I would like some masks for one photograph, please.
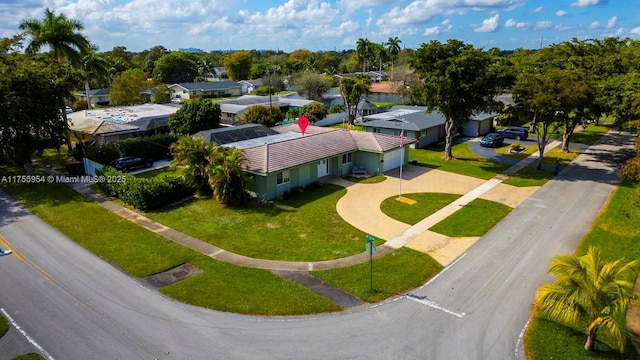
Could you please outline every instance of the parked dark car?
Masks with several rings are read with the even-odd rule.
[[[124,172],[129,172],[131,169],[147,167],[146,168],[153,166],[154,161],[152,159],[134,156],[128,156],[126,157],[122,157],[117,159],[113,161],[111,165],[117,169]]]
[[[490,133],[486,135],[479,142],[481,146],[486,147],[497,147],[502,145],[504,141],[504,136],[499,133]]]
[[[502,134],[504,138],[510,138],[518,140],[523,140],[527,139],[528,135],[528,130],[527,128],[517,127],[510,126],[500,130],[498,130],[498,133]]]

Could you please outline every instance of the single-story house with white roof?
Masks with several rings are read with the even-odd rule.
[[[209,98],[231,96],[241,96],[243,86],[237,82],[231,81],[222,81],[214,82],[206,81],[208,82],[188,83],[180,83],[168,85],[167,86],[170,92],[172,99],[179,97],[184,99],[203,98]]]
[[[274,199],[286,193],[313,183],[324,176],[333,175],[341,176],[349,174],[355,165],[365,167],[367,174],[379,174],[399,167],[401,163],[406,165],[408,158],[406,148],[414,141],[409,139],[400,147],[400,137],[381,134],[309,126],[303,136],[297,124],[288,124],[272,128],[278,134],[230,143],[223,145],[240,149],[244,152],[245,160],[242,166],[253,178],[249,189],[259,198],[265,200]]]
[[[168,117],[177,111],[179,107],[159,104],[145,104],[132,106],[79,111],[67,114],[71,132],[79,141],[89,142],[93,141],[101,145],[134,136],[152,135],[168,131]]]

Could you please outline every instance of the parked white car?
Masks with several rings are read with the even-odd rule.
[[[184,99],[177,97],[171,99],[171,102],[177,104],[182,104],[184,103]]]

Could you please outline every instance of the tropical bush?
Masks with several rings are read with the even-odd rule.
[[[165,176],[157,178],[139,178],[119,171],[109,166],[106,166],[96,171],[96,175],[104,177],[104,181],[98,183],[99,187],[109,196],[116,197],[135,208],[142,210],[147,210],[159,208],[183,199],[194,194],[195,190],[182,176]]]

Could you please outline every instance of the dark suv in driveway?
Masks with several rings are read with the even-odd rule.
[[[527,139],[528,135],[528,129],[526,128],[510,126],[508,127],[497,131],[501,134],[506,138],[510,138],[518,140],[523,140]]]
[[[499,133],[490,133],[486,135],[479,141],[479,142],[481,146],[486,147],[498,147],[502,145],[504,141],[504,140],[503,136]]]
[[[126,157],[122,157],[117,159],[113,161],[111,165],[117,169],[124,172],[128,172],[132,169],[145,167],[147,168],[153,166],[153,159],[144,158],[135,156],[128,156]]]

